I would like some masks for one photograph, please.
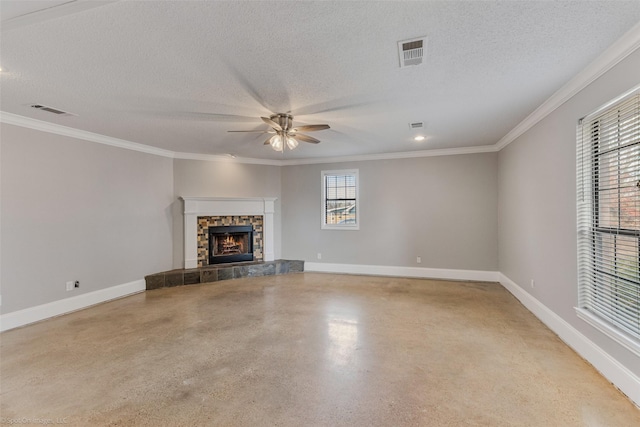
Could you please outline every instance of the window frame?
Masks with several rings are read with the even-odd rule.
[[[575,309],[578,317],[640,357],[640,316],[637,327],[635,317],[622,323],[620,317],[627,314],[621,306],[626,293],[631,289],[631,302],[639,302],[640,283],[626,275],[625,270],[617,271],[618,259],[624,260],[622,248],[619,256],[617,237],[637,239],[638,248],[640,248],[640,229],[623,227],[620,207],[617,212],[617,227],[607,226],[601,212],[601,199],[607,199],[606,193],[610,188],[601,188],[601,181],[606,183],[608,171],[604,165],[611,153],[616,153],[619,162],[622,151],[628,148],[640,146],[640,136],[636,141],[634,124],[630,124],[632,139],[622,145],[620,109],[625,103],[634,102],[638,105],[632,116],[631,123],[640,122],[640,84],[579,121],[577,132],[577,163],[578,287],[578,305]],[[601,140],[601,122],[603,117],[617,114],[618,131],[615,136]],[[619,164],[615,177],[615,187],[618,191],[618,205],[620,206],[620,191],[624,188],[622,176],[627,173],[633,174],[635,165],[631,163],[628,168],[621,169]],[[605,252],[612,250],[601,245],[602,241],[608,237],[614,238],[612,251],[605,254],[614,260],[602,263]],[[637,258],[640,266],[640,251]],[[609,122],[606,129],[611,130]],[[640,307],[636,307],[636,311],[640,311]],[[634,329],[629,328],[630,322]],[[609,145],[615,141],[615,146]]]
[[[346,169],[344,170],[325,170],[321,171],[321,230],[350,230],[352,231],[359,230],[360,226],[360,208],[359,185],[359,169]],[[326,220],[327,212],[326,208],[327,204],[327,191],[326,176],[348,176],[352,175],[355,179],[355,203],[356,215],[355,224],[327,224]],[[328,199],[331,200],[338,200],[336,199]]]

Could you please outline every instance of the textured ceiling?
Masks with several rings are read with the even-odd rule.
[[[0,1],[2,31],[0,44],[1,110],[11,113],[173,151],[204,154],[227,154],[264,159],[328,157],[491,145],[501,138],[640,20],[640,1],[512,2],[443,1],[404,2],[150,1],[99,2],[100,6],[51,15],[58,2],[50,2],[49,14],[30,13],[30,19],[16,22],[24,12],[14,1]],[[329,123],[332,129],[310,134],[323,142],[317,145],[302,144],[297,150],[280,154],[263,145],[264,135],[231,133],[226,130],[267,129],[257,117],[290,110],[297,124]],[[428,36],[425,64],[400,69],[396,42],[421,36]],[[36,102],[78,115],[60,117],[28,107]],[[423,120],[425,141],[416,143],[408,123]]]

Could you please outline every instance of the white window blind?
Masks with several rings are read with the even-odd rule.
[[[577,134],[578,250],[579,309],[595,318],[596,322],[632,343],[633,348],[640,349],[640,90],[636,88],[631,94],[580,121]]]

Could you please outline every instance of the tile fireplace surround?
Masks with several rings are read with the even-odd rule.
[[[225,216],[258,215],[263,216],[263,261],[273,261],[275,257],[274,250],[274,226],[275,198],[231,198],[209,197],[179,197],[183,200],[184,226],[184,268],[196,268],[198,264],[198,254],[197,229],[198,217],[207,216]]]

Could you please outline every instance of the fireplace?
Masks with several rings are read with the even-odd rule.
[[[208,228],[209,256],[209,264],[214,264],[247,261],[253,261],[253,226],[212,226]]]
[[[276,198],[268,197],[242,198],[210,197],[188,197],[182,196],[179,198],[183,201],[184,227],[184,268],[190,269],[208,265],[209,255],[208,226],[215,226],[252,225],[254,230],[254,239],[253,243],[254,259],[260,261],[275,261],[275,226],[274,219]]]

